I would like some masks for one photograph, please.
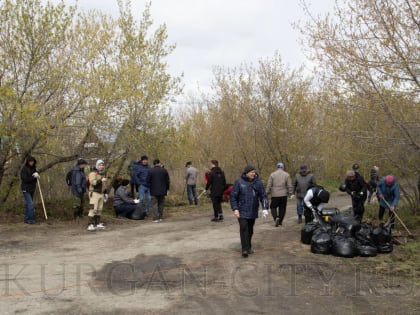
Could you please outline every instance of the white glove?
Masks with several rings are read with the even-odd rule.
[[[293,193],[291,196],[290,194],[290,199],[294,199],[295,195]]]
[[[32,175],[34,178],[39,179],[40,177],[39,173],[38,172],[34,172]]]
[[[263,209],[262,212],[262,217],[265,218],[267,217],[269,212],[268,211],[267,209]]]
[[[134,203],[137,204],[139,203],[139,199],[134,199]]]
[[[103,197],[103,202],[106,203],[107,201],[109,196],[107,195],[109,194],[104,194]]]

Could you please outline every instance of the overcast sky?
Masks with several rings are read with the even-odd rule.
[[[283,61],[291,67],[296,68],[305,63],[304,56],[299,45],[299,32],[292,27],[290,23],[305,19],[298,0],[152,0],[151,15],[155,25],[166,23],[169,38],[168,43],[175,43],[177,47],[168,60],[170,67],[170,73],[174,75],[184,74],[185,93],[196,93],[198,85],[202,91],[207,91],[213,78],[212,67],[217,66],[236,67],[245,62],[255,64],[262,58],[273,57],[277,50],[281,56]],[[96,9],[117,17],[119,13],[116,0],[78,0],[78,7],[83,10],[90,9]],[[307,0],[313,13],[324,13],[332,11],[334,0]],[[133,15],[139,21],[147,0],[132,0]],[[65,4],[74,4],[77,0],[65,0]]]

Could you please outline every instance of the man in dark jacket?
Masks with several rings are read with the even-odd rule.
[[[76,165],[72,168],[71,185],[71,190],[73,197],[73,213],[74,219],[83,217],[84,206],[85,202],[84,195],[87,190],[86,176],[84,171],[86,166],[87,166],[87,162],[83,159],[79,159]]]
[[[351,197],[352,202],[353,214],[356,220],[360,222],[362,221],[364,211],[365,211],[364,207],[364,203],[366,199],[367,195],[367,187],[365,182],[362,176],[358,173],[353,170],[349,170],[346,174],[345,185],[345,190]]]
[[[226,180],[225,175],[221,168],[218,165],[218,160],[212,160],[211,163],[212,165],[209,173],[208,174],[208,180],[205,188],[207,192],[210,188],[210,195],[212,202],[214,212],[214,216],[211,221],[217,222],[223,220],[223,212],[221,204],[223,199],[223,194],[225,190],[226,186]]]
[[[259,201],[260,201],[263,209],[263,215],[265,218],[268,214],[268,202],[266,193],[263,185],[259,179],[255,171],[255,168],[251,166],[246,166],[242,174],[241,178],[236,181],[230,195],[230,202],[232,210],[239,223],[240,229],[240,235],[242,250],[242,255],[245,259],[248,255],[253,253],[251,243],[255,221],[258,216]]]
[[[302,223],[302,217],[304,210],[304,198],[308,189],[316,185],[316,181],[314,175],[308,171],[307,165],[301,165],[299,172],[295,176],[294,184],[293,185],[294,189],[294,193],[297,198],[297,207],[298,223]]]
[[[130,181],[124,178],[121,183],[116,190],[114,196],[114,209],[117,217],[122,218],[126,218],[136,220],[143,220],[147,214],[142,209],[138,199],[134,199],[128,196],[128,191],[130,188]]]
[[[147,181],[149,171],[150,172],[151,168],[148,163],[148,158],[146,155],[142,155],[140,162],[136,167],[134,176],[138,191],[139,195],[138,198],[141,204],[145,199],[145,210],[148,216],[151,202],[151,196],[149,183]]]
[[[165,197],[169,191],[170,181],[169,175],[166,169],[161,164],[159,159],[155,159],[153,162],[154,167],[148,172],[147,181],[150,188],[150,193],[152,197],[152,207],[154,210],[153,222],[157,223],[162,221],[163,219],[164,205]]]
[[[33,197],[36,187],[37,180],[41,177],[40,176],[36,169],[36,164],[37,162],[35,158],[31,156],[29,156],[24,166],[21,171],[21,188],[25,201],[24,224],[35,224],[35,215],[34,208]]]

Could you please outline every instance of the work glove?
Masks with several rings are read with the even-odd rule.
[[[108,199],[109,195],[108,194],[104,194],[103,197],[103,202],[106,203]]]
[[[139,203],[139,199],[134,199],[134,203],[137,204]]]
[[[262,212],[262,216],[263,218],[267,218],[267,217],[269,213],[267,209],[263,209]]]
[[[291,199],[291,200],[295,198],[295,195],[293,194],[291,195],[290,196],[289,198]]]
[[[32,175],[34,178],[39,179],[40,177],[39,173],[38,172],[34,172]]]

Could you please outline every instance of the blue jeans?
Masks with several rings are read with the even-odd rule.
[[[196,185],[187,185],[187,197],[191,205],[193,201],[194,199],[194,203],[197,204],[197,200]]]
[[[145,210],[148,216],[149,212],[150,206],[151,201],[150,188],[143,185],[139,185],[138,189],[140,205],[141,204],[142,204],[144,198],[145,200]]]
[[[304,198],[297,197],[297,213],[299,217],[303,215],[304,207],[303,208],[304,202]]]
[[[33,193],[24,191],[23,193],[25,201],[25,205],[24,222],[33,221],[35,221],[34,205],[33,200]]]

